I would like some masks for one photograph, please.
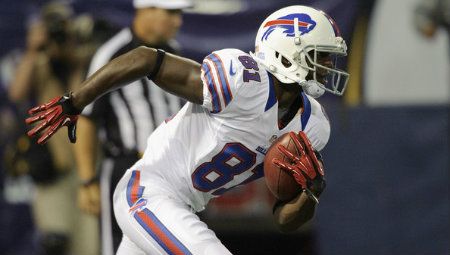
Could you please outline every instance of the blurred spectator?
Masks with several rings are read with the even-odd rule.
[[[30,207],[33,191],[33,184],[29,175],[30,166],[26,160],[23,149],[32,150],[26,146],[31,144],[24,142],[19,136],[24,136],[26,142],[28,139],[25,135],[26,129],[23,120],[19,117],[25,115],[21,114],[21,109],[16,107],[10,101],[8,97],[8,87],[14,74],[14,70],[21,58],[21,50],[17,49],[13,49],[0,59],[0,158],[0,249],[2,254],[7,255],[17,255],[34,254],[34,230],[33,223],[30,211]],[[40,167],[39,161],[31,166],[36,169]]]
[[[112,208],[112,196],[117,183],[123,175],[126,169],[139,159],[145,148],[147,137],[160,123],[173,114],[182,106],[178,98],[163,91],[147,79],[140,79],[124,89],[120,89],[112,92],[85,108],[78,122],[78,139],[75,145],[75,150],[79,176],[83,183],[79,191],[79,205],[84,211],[94,214],[101,214],[102,254],[115,254],[122,238],[122,233],[116,222]],[[168,52],[176,52],[177,45],[173,39],[178,31],[182,23],[182,9],[191,5],[189,0],[177,1],[135,0],[133,4],[135,8],[135,13],[131,27],[123,29],[102,46],[98,50],[91,62],[89,74],[91,74],[115,57],[141,45],[162,49]],[[99,186],[96,170],[97,160],[96,149],[100,142],[102,155]]]
[[[427,40],[417,32],[416,26],[414,21],[417,5],[421,0],[407,0],[399,1],[377,0],[369,27],[365,69],[364,73],[365,77],[364,92],[365,102],[370,106],[394,106],[417,105],[441,105],[450,103],[450,91],[449,87],[450,75],[450,70],[448,54],[449,48],[448,34],[443,31],[437,31],[433,40]]]
[[[57,149],[67,142],[63,133],[46,146],[31,146],[24,136],[19,139],[11,158],[9,168],[18,171],[26,170],[31,176],[35,184],[35,192],[32,203],[32,211],[36,227],[39,232],[39,254],[98,254],[98,224],[96,218],[79,212],[76,207],[75,199],[77,183],[73,170],[74,160],[70,145],[66,150]],[[54,1],[42,7],[39,18],[30,25],[27,37],[27,45],[8,90],[9,99],[18,105],[25,104],[31,100],[39,102],[47,101],[66,90],[73,84],[78,84],[86,70],[86,64],[93,50],[87,50],[88,45],[94,46],[91,42],[82,44],[86,48],[77,48],[80,38],[79,30],[84,26],[74,25],[72,9],[68,6]]]
[[[417,6],[415,12],[415,22],[416,26],[423,35],[427,37],[433,37],[435,34],[437,29],[441,27],[445,29],[450,36],[450,0],[421,0]]]

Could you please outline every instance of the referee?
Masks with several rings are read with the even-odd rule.
[[[110,255],[115,254],[122,238],[122,233],[116,222],[112,208],[112,196],[116,185],[122,176],[125,170],[132,166],[139,158],[146,146],[146,140],[150,133],[163,121],[178,111],[181,106],[179,98],[162,91],[158,86],[152,85],[152,81],[145,78],[134,82],[124,88],[111,92],[85,108],[79,120],[78,125],[79,138],[75,146],[75,153],[78,171],[81,182],[78,199],[80,209],[93,214],[100,214],[101,222],[102,255]],[[90,65],[89,74],[93,73],[114,58],[130,50],[142,45],[162,49],[168,52],[175,52],[172,41],[182,23],[182,10],[191,6],[191,0],[134,0],[133,4],[136,11],[131,28],[125,28],[100,47],[94,56]],[[96,171],[98,146],[101,148],[102,159],[100,164],[99,179]]]

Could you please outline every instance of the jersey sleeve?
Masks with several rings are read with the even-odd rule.
[[[237,49],[225,49],[211,53],[205,58],[202,64],[201,78],[203,82],[203,92],[204,100],[202,106],[215,116],[234,118],[238,117],[247,118],[255,114],[263,103],[267,92],[263,84],[267,82],[267,75],[262,69],[260,70],[256,62],[254,62],[257,72],[244,67],[242,62],[253,60],[249,54]],[[258,76],[252,80],[248,78],[249,71]]]
[[[233,57],[225,50],[220,51],[216,51],[210,54],[203,60],[202,67],[201,78],[204,84],[203,89],[204,100],[203,107],[207,109],[212,113],[218,113],[223,112],[226,107],[231,103],[238,89],[239,84],[235,80],[230,74],[229,72],[233,72],[231,61]],[[226,64],[230,65],[228,70]]]

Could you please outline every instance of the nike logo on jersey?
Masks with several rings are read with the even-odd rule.
[[[230,61],[230,68],[229,72],[231,76],[235,75],[236,74],[236,70],[233,69],[233,61]]]

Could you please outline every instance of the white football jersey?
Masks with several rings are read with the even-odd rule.
[[[287,125],[280,129],[278,123],[278,105],[272,76],[248,54],[236,49],[224,49],[210,54],[203,60],[201,77],[204,85],[204,100],[203,105],[188,103],[174,116],[160,125],[148,139],[147,148],[142,159],[131,168],[141,170],[141,183],[144,195],[159,192],[180,198],[196,211],[202,211],[210,199],[223,193],[236,186],[263,177],[263,161],[266,151],[275,139],[286,132],[303,130],[317,150],[323,149],[329,139],[330,129],[329,122],[320,104],[312,98],[302,93],[303,110],[297,114]]]

